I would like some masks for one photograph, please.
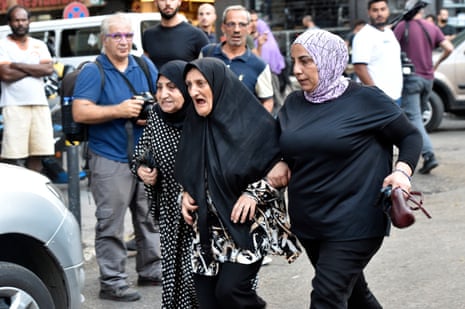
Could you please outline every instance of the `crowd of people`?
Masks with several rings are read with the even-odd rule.
[[[309,15],[302,19],[305,29],[291,44],[292,71],[300,88],[287,95],[282,89],[284,70],[289,69],[270,28],[258,13],[240,5],[227,6],[221,16],[222,38],[216,38],[214,27],[216,12],[212,4],[199,5],[197,27],[188,23],[178,14],[182,1],[157,0],[162,22],[143,33],[144,55],[139,59],[131,54],[133,31],[130,21],[121,13],[113,14],[101,23],[102,52],[93,63],[86,65],[77,77],[72,106],[74,121],[88,125],[90,188],[96,205],[95,250],[100,273],[100,298],[118,301],[137,301],[142,297],[129,283],[126,268],[127,251],[124,235],[124,217],[129,208],[135,233],[137,286],[162,285],[162,308],[266,308],[266,301],[259,296],[258,274],[266,255],[281,255],[291,263],[305,251],[315,271],[310,297],[310,308],[382,308],[365,281],[364,270],[390,232],[390,219],[381,207],[375,207],[381,188],[389,186],[411,190],[411,178],[421,156],[424,161],[419,173],[427,174],[439,164],[421,120],[421,108],[431,93],[434,70],[453,50],[445,13],[441,9],[437,26],[423,18],[423,10],[394,26],[388,25],[389,9],[387,0],[368,0],[369,22],[357,21],[351,34],[344,39],[316,26]],[[40,159],[53,153],[51,121],[41,79],[52,72],[52,60],[44,43],[28,36],[29,12],[17,4],[6,13],[13,33],[0,42],[1,105],[5,124],[1,157],[7,160],[27,159],[27,167],[40,171]],[[416,71],[406,74],[402,69],[401,52],[411,59]],[[436,63],[431,62],[433,49],[440,46],[444,52]],[[155,103],[145,113],[146,93],[153,95]],[[354,66],[353,80],[345,75],[349,61]],[[399,151],[393,156],[394,145]]]
[[[428,174],[439,165],[434,152],[433,146],[423,124],[421,110],[427,104],[433,88],[434,71],[452,52],[453,46],[446,34],[451,32],[450,27],[444,27],[447,22],[447,15],[442,8],[438,16],[438,26],[424,19],[424,8],[419,9],[406,19],[393,26],[388,23],[390,15],[388,1],[384,0],[368,1],[368,14],[370,22],[354,35],[352,43],[352,62],[357,80],[367,85],[375,85],[381,89],[399,104],[407,116],[422,134],[423,146],[422,151],[423,165],[418,171],[423,174]],[[433,50],[439,47],[443,48],[441,56],[433,63],[432,56]],[[411,65],[407,69],[403,66],[407,60]]]

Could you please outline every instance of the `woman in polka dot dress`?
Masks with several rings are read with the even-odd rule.
[[[132,164],[132,170],[141,178],[145,185],[151,205],[151,213],[154,219],[159,222],[160,230],[160,240],[162,256],[162,308],[173,309],[186,308],[198,308],[193,282],[191,260],[192,229],[183,220],[177,199],[182,189],[174,178],[174,163],[186,110],[192,103],[187,91],[183,78],[183,72],[186,62],[178,60],[167,62],[160,70],[157,82],[157,103],[149,114],[147,125],[136,147]]]

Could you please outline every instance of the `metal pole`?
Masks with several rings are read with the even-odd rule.
[[[75,217],[81,228],[81,214],[80,195],[79,160],[79,142],[76,141],[70,142],[66,139],[67,163],[68,185],[68,207],[71,212]]]

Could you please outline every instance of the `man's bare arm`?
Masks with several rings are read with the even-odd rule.
[[[1,64],[0,67],[0,79],[6,82],[14,82],[28,76],[41,77],[49,75],[53,73],[53,66],[52,62],[45,63],[39,64],[31,64],[11,62],[13,63]]]
[[[27,73],[21,70],[13,68],[10,63],[6,64],[1,64],[0,67],[0,79],[5,82],[9,83],[17,81],[27,76],[28,76]]]
[[[26,73],[27,75],[35,77],[41,77],[49,75],[53,73],[53,64],[51,61],[49,62],[37,64],[15,63],[11,63],[11,67],[14,69],[20,70]]]
[[[73,117],[76,122],[88,124],[97,124],[120,118],[136,118],[139,114],[143,104],[143,100],[129,99],[115,105],[98,105],[91,101],[83,99],[74,99],[72,105]]]
[[[369,73],[367,68],[367,64],[357,63],[358,64],[354,64],[354,71],[363,84],[372,86],[375,85]]]
[[[268,98],[270,99],[265,99],[261,100],[263,106],[267,111],[271,113],[273,109],[274,103],[273,98]]]
[[[453,44],[450,41],[446,39],[440,43],[440,45],[443,50],[443,51],[440,57],[436,62],[434,65],[434,69],[435,71],[440,64],[442,62],[451,54],[454,48]]]

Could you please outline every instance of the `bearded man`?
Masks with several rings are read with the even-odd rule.
[[[157,0],[156,3],[161,16],[161,23],[146,30],[143,35],[142,42],[144,52],[158,68],[167,62],[173,60],[178,60],[191,61],[198,58],[201,48],[209,43],[208,39],[204,32],[198,28],[191,25],[179,13],[179,9],[183,0]]]
[[[402,86],[403,82],[400,45],[393,32],[387,24],[390,14],[389,8],[387,0],[372,0],[368,2],[368,15],[371,21],[359,31],[354,37],[352,45],[352,61],[355,73],[359,81],[366,85],[376,86],[382,90],[400,105]]]
[[[50,111],[44,90],[43,77],[49,75],[53,72],[52,58],[45,44],[41,41],[29,36],[30,13],[23,6],[15,5],[8,10],[7,19],[12,33],[0,41],[0,73],[1,87],[0,108],[2,112],[4,123],[4,127],[1,156],[3,161],[8,163],[17,164],[24,159],[27,168],[40,172],[42,168],[42,159],[54,153],[53,129]]]

